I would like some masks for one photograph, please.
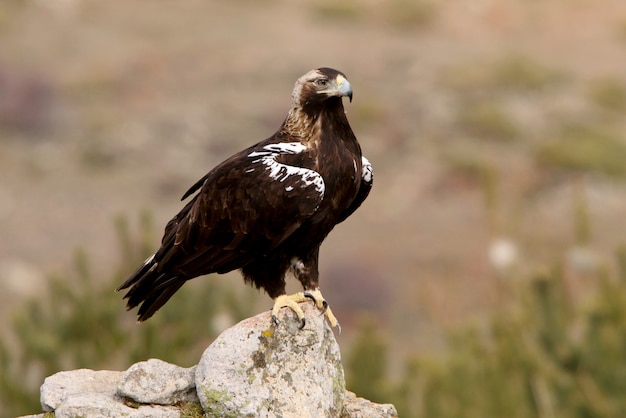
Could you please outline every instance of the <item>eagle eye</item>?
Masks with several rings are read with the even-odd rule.
[[[326,87],[328,84],[328,79],[324,78],[319,78],[315,80],[314,83],[317,87]]]

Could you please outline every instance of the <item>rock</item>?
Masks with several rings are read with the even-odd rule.
[[[135,408],[126,405],[119,399],[112,398],[100,393],[93,394],[85,393],[69,397],[60,407],[55,410],[55,418],[95,417],[104,418],[116,418],[120,417],[137,418],[181,418],[180,410],[173,406],[155,406],[145,405]]]
[[[399,417],[395,408],[392,404],[376,404],[366,399],[357,397],[353,392],[346,391],[345,395],[343,412],[340,418],[370,418],[374,417],[379,418],[392,418]]]
[[[303,329],[299,329],[299,323],[290,309],[281,309],[279,326],[272,324],[269,312],[247,319],[222,333],[204,352],[196,370],[196,386],[203,409],[210,416],[261,416],[268,417],[340,416],[343,406],[345,383],[339,348],[332,331],[319,311],[312,303],[300,304],[308,321]]]
[[[123,375],[117,387],[117,394],[122,397],[129,398],[138,403],[147,404],[172,405],[181,402],[192,402],[199,403],[195,388],[195,367],[185,368],[156,359],[149,360],[137,363],[130,367]]]
[[[54,412],[56,418],[69,418],[81,416],[90,417],[95,416],[103,418],[125,416],[131,418],[146,418],[150,417],[167,418],[180,418],[180,412],[177,407],[167,406],[146,406],[140,405],[136,408],[125,405],[123,399],[116,395],[117,386],[123,374],[122,372],[112,371],[95,371],[87,369],[74,370],[76,371],[60,372],[46,378],[41,388],[41,402],[43,410],[47,412]]]
[[[306,326],[301,330],[294,314],[290,309],[281,309],[279,325],[272,324],[269,311],[245,320],[223,332],[205,351],[198,366],[184,368],[156,359],[141,362],[133,365],[126,372],[96,371],[85,369],[57,373],[45,379],[41,389],[41,402],[44,412],[54,412],[56,418],[85,417],[173,418],[202,414],[200,403],[206,416],[271,417],[330,417],[353,418],[377,417],[388,418],[398,416],[392,404],[376,404],[346,391],[339,347],[329,326],[317,308],[308,302],[300,305],[306,316]],[[43,415],[36,415],[31,418],[43,418]]]
[[[122,376],[122,372],[114,371],[95,371],[87,369],[79,369],[79,370],[59,372],[45,379],[40,391],[40,400],[42,407],[45,412],[51,412],[56,410],[70,397],[85,394],[101,394],[113,398],[116,392],[117,384]]]

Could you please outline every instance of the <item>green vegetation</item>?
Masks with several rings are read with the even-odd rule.
[[[596,126],[575,125],[564,128],[560,134],[553,140],[538,148],[537,159],[544,164],[550,167],[577,171],[603,174],[618,177],[626,177],[626,142],[616,134]]]
[[[344,365],[346,372],[346,386],[359,396],[370,400],[374,402],[385,403],[389,403],[389,390],[386,373],[386,369],[387,365],[382,361],[387,355],[387,346],[384,336],[377,330],[375,320],[366,317],[363,321],[353,349],[350,357]]]
[[[495,141],[510,141],[516,139],[519,135],[518,130],[513,121],[504,108],[496,102],[492,101],[485,101],[480,103],[476,103],[472,105],[464,106],[461,110],[459,116],[460,130],[471,135],[481,139],[487,139]]]
[[[372,399],[381,400],[378,394],[387,396],[382,401],[395,403],[401,417],[477,417],[546,417],[561,418],[614,417],[626,415],[626,339],[626,247],[618,252],[619,271],[613,276],[605,272],[586,278],[593,286],[593,291],[582,299],[572,298],[569,279],[559,267],[547,273],[535,275],[512,293],[512,303],[500,312],[496,312],[484,327],[472,327],[452,332],[448,339],[448,351],[437,355],[418,354],[406,361],[403,376],[391,386],[391,377],[386,374],[385,354],[387,347],[385,340],[366,324],[352,351],[346,372],[349,390],[366,391]],[[365,368],[369,376],[362,375]]]
[[[562,83],[566,78],[561,72],[545,66],[526,56],[512,53],[499,58],[491,62],[468,62],[453,68],[442,74],[441,83],[448,89],[466,95],[491,97],[500,96],[510,93],[520,93],[537,92]]]
[[[404,29],[413,28],[422,28],[430,26],[435,21],[437,10],[434,3],[430,1],[418,0],[394,0],[387,3],[388,8],[387,13],[389,23],[395,27],[399,27]]]
[[[527,57],[520,55],[509,55],[496,62],[492,68],[490,77],[495,86],[506,89],[517,91],[530,91],[543,89],[563,81],[564,77],[560,72],[544,66]]]
[[[362,4],[357,0],[329,1],[325,0],[321,2],[315,3],[313,7],[313,11],[317,18],[328,20],[335,20],[346,21],[357,20],[363,16],[365,11]]]
[[[4,408],[4,413],[16,416],[39,411],[39,388],[44,378],[59,371],[79,368],[124,370],[135,362],[156,357],[188,368],[199,359],[202,351],[222,329],[211,324],[218,313],[228,315],[233,322],[251,315],[252,299],[257,292],[251,288],[241,288],[237,294],[222,281],[208,279],[191,282],[175,295],[164,309],[145,323],[137,324],[133,313],[125,311],[122,294],[113,291],[146,257],[154,240],[150,218],[144,215],[138,238],[132,238],[127,220],[120,218],[117,223],[122,259],[116,273],[102,274],[94,272],[84,250],[76,252],[74,272],[50,276],[49,288],[38,297],[27,302],[12,318],[13,334],[0,340],[0,403]]]
[[[322,0],[311,3],[312,14],[319,19],[329,21],[360,21],[379,22],[400,30],[429,27],[435,20],[437,11],[435,3],[429,0],[395,0],[378,3],[367,2],[360,0],[342,0],[338,1],[328,0]]]
[[[604,78],[592,84],[589,92],[590,100],[604,110],[623,113],[626,109],[626,85],[618,80],[611,78]]]
[[[179,406],[181,414],[181,418],[201,418],[204,416],[204,412],[202,409],[201,405],[193,402],[185,402]]]

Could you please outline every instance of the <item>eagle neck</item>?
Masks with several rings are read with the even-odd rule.
[[[299,106],[294,105],[288,114],[279,132],[285,135],[299,140],[300,142],[305,143],[316,136],[315,134],[319,129],[319,125],[317,117],[311,115]]]
[[[332,98],[322,104],[303,106],[296,103],[290,110],[279,132],[297,139],[304,143],[319,137],[324,131],[329,132],[337,129],[342,132],[341,139],[351,142],[356,140],[350,127],[340,98]]]

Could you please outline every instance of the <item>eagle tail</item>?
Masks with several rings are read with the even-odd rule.
[[[139,306],[138,315],[138,322],[142,322],[148,319],[171,298],[171,297],[184,283],[188,278],[177,275],[170,275],[159,272],[157,268],[158,264],[155,260],[155,255],[151,255],[135,273],[134,273],[121,285],[115,290],[118,291],[130,288],[124,296],[127,301],[126,309],[129,310]]]

